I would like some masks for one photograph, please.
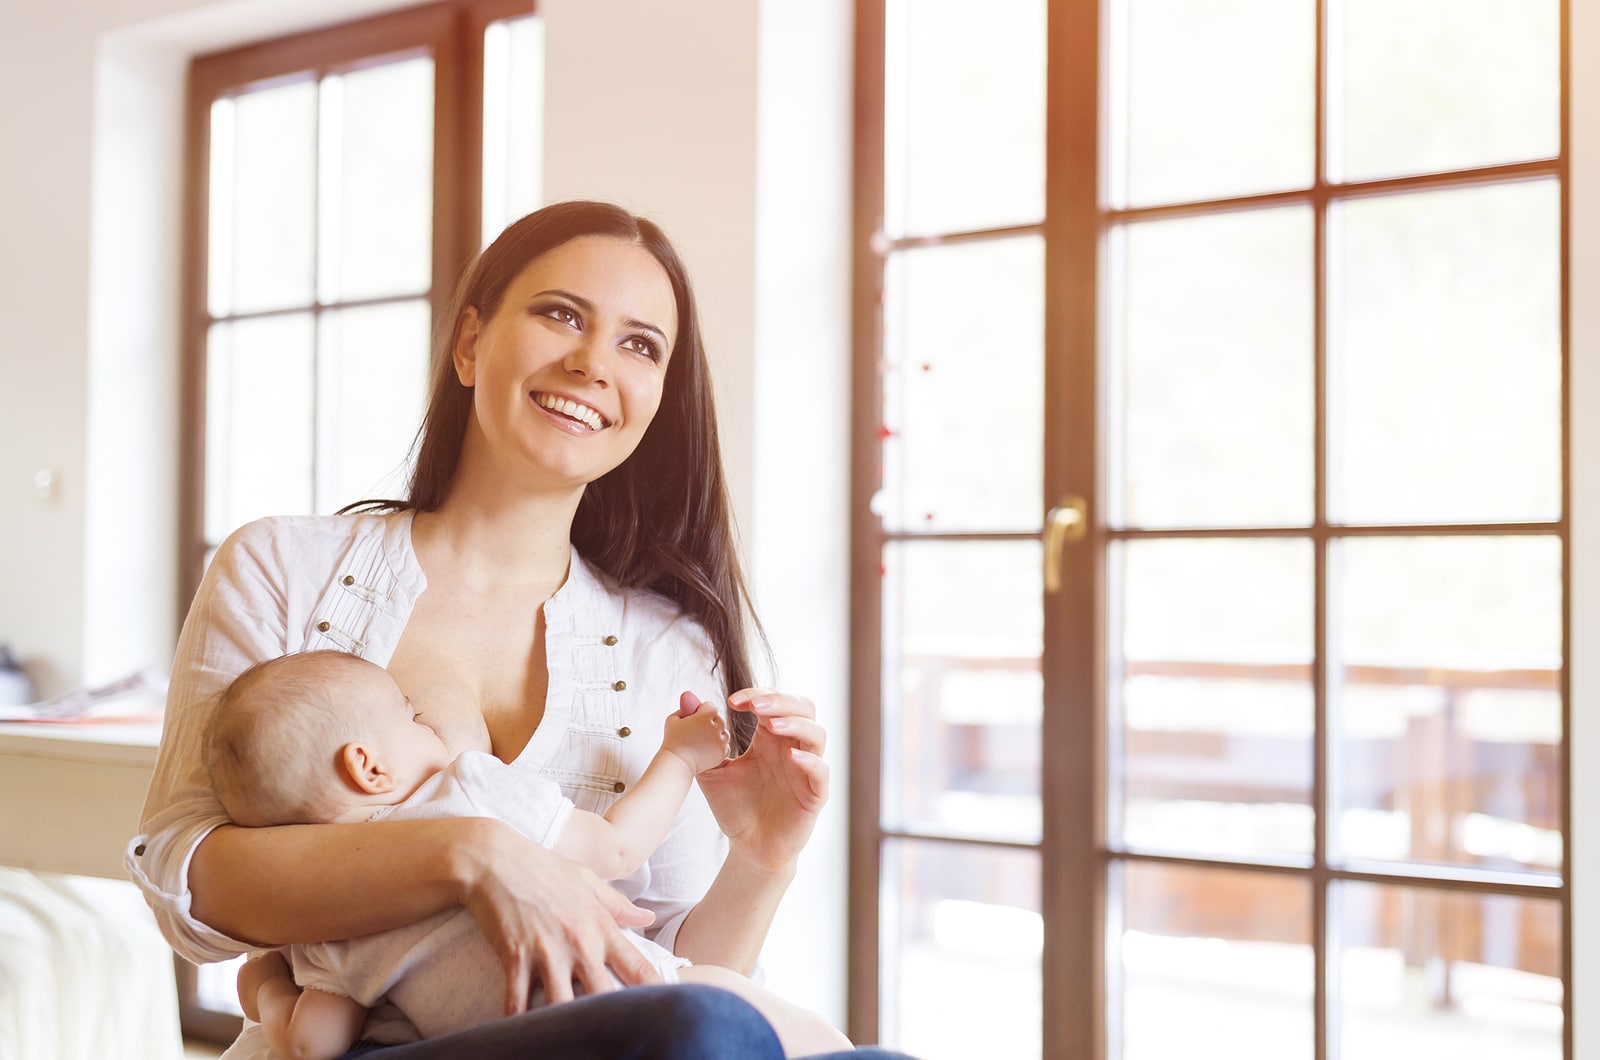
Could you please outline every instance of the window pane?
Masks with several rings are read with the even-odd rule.
[[[482,243],[486,246],[511,222],[536,209],[542,203],[542,174],[544,27],[540,18],[526,17],[495,22],[488,26],[485,34]]]
[[[1355,180],[1555,157],[1560,143],[1559,0],[1343,0],[1333,6],[1333,105],[1330,109],[1330,171],[1334,179]]]
[[[886,96],[886,225],[892,235],[941,233],[1041,222],[1044,212],[1046,0],[997,0],[978,9],[962,0],[888,0]]]
[[[1129,225],[1122,230],[1125,252],[1113,349],[1121,353],[1122,480],[1121,519],[1129,526],[1309,525],[1313,508],[1313,337],[1312,218],[1309,210],[1298,207]]]
[[[972,847],[892,839],[885,844],[882,864],[881,1041],[923,1060],[972,1060],[979,1057],[1036,1058],[1041,1055],[1041,959],[1043,923],[1040,911],[1038,855],[1032,851]]]
[[[1311,887],[1304,880],[1251,872],[1222,871],[1155,864],[1125,864],[1112,872],[1113,909],[1120,897],[1121,923],[1114,926],[1108,954],[1112,1013],[1121,1017],[1113,1032],[1123,1047],[1109,1054],[1127,1060],[1309,1060],[1314,1055]]]
[[[1310,186],[1314,171],[1315,4],[1310,0],[1122,0],[1112,22],[1119,46],[1113,44],[1113,163],[1112,194],[1130,205],[1208,199]]]
[[[318,510],[331,511],[359,499],[399,497],[409,474],[408,454],[427,401],[430,309],[426,300],[325,312],[318,370],[323,376],[324,400],[318,403],[319,435],[325,447],[320,459]]]
[[[1339,517],[1351,522],[1553,519],[1561,515],[1560,214],[1557,182],[1541,181],[1354,201],[1333,210],[1336,290],[1330,308],[1335,394],[1331,451],[1337,457],[1334,500]]]
[[[213,145],[213,154],[227,156],[217,161],[232,184],[225,192],[214,180],[211,207],[212,251],[227,253],[227,275],[212,271],[213,290],[209,300],[214,315],[311,304],[314,294],[314,275],[317,119],[315,82],[307,81],[251,92],[213,104],[213,130],[222,131],[227,140]]]
[[[240,1016],[244,1015],[239,999],[237,980],[239,970],[247,962],[247,955],[242,955],[227,961],[195,965],[196,991],[200,1005],[208,1010]]]
[[[1332,565],[1337,654],[1330,672],[1337,711],[1334,789],[1337,848],[1345,858],[1397,859],[1553,870],[1561,868],[1561,699],[1562,574],[1560,541],[1554,537],[1460,538],[1353,539],[1338,544]]]
[[[893,542],[885,549],[884,600],[884,818],[894,827],[919,827],[941,832],[1037,840],[1040,833],[1039,748],[1042,690],[1039,662],[1041,621],[1040,548],[1036,542]]]
[[[1449,1057],[1454,1060],[1561,1060],[1563,1053],[1561,908],[1559,902],[1475,895],[1347,882],[1333,890],[1330,971],[1336,985],[1330,1021],[1337,1030],[1338,1056],[1348,1060],[1416,1056]]]
[[[300,313],[212,325],[207,354],[206,534],[209,541],[218,542],[241,524],[266,515],[310,513],[313,503],[313,326],[311,314]]]
[[[889,529],[1037,530],[1042,526],[1043,372],[1043,241],[1025,237],[921,249],[895,254],[890,267],[884,376],[884,522]]]
[[[1113,839],[1135,849],[1178,850],[1217,855],[1309,855],[1313,845],[1311,804],[1314,709],[1311,679],[1313,552],[1307,541],[1206,539],[1129,542],[1113,552],[1112,593],[1121,599],[1121,656],[1113,660],[1112,732],[1117,735],[1112,761]]]
[[[324,156],[333,163],[325,175],[323,301],[427,292],[432,278],[433,59],[420,57],[324,79],[322,104]]]

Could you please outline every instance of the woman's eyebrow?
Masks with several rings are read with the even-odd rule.
[[[582,296],[563,289],[549,289],[530,296],[534,299],[550,296],[555,296],[568,300],[586,313],[593,313],[596,307],[592,301]],[[664,344],[669,341],[663,330],[648,322],[630,318],[623,321],[624,326],[653,332]]]

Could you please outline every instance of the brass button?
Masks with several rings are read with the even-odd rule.
[[[141,843],[135,847],[134,852],[135,856],[143,856],[146,850],[146,845]]]
[[[614,690],[619,692],[625,690],[627,686],[625,680],[618,680],[613,683],[612,687]]]
[[[356,582],[352,575],[347,575],[342,579],[342,583],[346,586],[351,586]]]
[[[619,780],[614,783],[613,787],[613,791],[619,794],[625,791],[626,786],[624,782]]]
[[[614,635],[607,635],[604,639],[603,643],[608,646],[615,646],[618,642],[618,638]]]
[[[619,737],[625,738],[631,735],[631,728],[627,726],[623,726],[618,731]]]
[[[320,621],[317,626],[318,630],[325,633],[331,629],[331,624],[327,621]]]

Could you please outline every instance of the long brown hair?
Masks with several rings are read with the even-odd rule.
[[[578,237],[596,235],[625,239],[648,250],[666,272],[674,292],[678,322],[658,411],[634,452],[618,467],[586,486],[571,527],[573,548],[623,586],[648,589],[664,595],[707,631],[729,692],[755,684],[747,637],[753,631],[765,651],[766,642],[739,563],[721,455],[711,381],[691,285],[681,259],[659,226],[612,204],[573,200],[547,206],[511,224],[465,271],[448,312],[436,330],[430,400],[415,444],[416,460],[406,500],[357,502],[343,510],[435,510],[444,502],[456,472],[473,403],[472,389],[459,383],[452,358],[468,305],[486,322],[495,315],[510,283],[536,258]],[[746,712],[729,712],[736,748],[742,752],[754,734],[754,717]]]

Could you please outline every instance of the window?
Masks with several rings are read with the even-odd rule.
[[[329,512],[358,499],[397,496],[404,486],[410,445],[425,405],[432,329],[464,264],[508,223],[541,204],[542,29],[529,0],[452,0],[197,58],[190,70],[182,502],[181,611],[185,612],[212,550],[237,526],[263,515]],[[232,965],[195,968],[179,963],[181,1013],[186,1034],[227,1042],[239,1031]]]
[[[183,602],[190,598],[210,553],[238,525],[267,514],[329,512],[360,498],[397,495],[404,487],[408,450],[426,401],[430,334],[462,266],[508,222],[539,205],[542,36],[529,0],[457,0],[198,58],[190,71],[189,351],[186,359]]]
[[[1065,0],[1009,0],[976,10],[954,0],[884,0],[858,5],[855,643],[882,646],[856,660],[853,695],[851,1032],[925,1056],[1250,1057],[1570,1057],[1566,451],[1564,4],[1375,0]]]

